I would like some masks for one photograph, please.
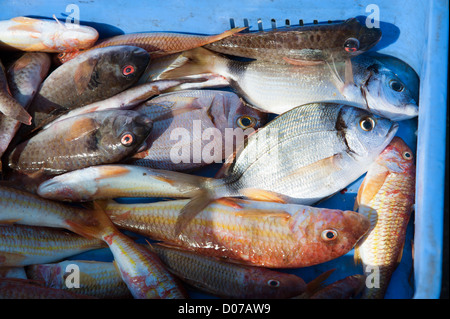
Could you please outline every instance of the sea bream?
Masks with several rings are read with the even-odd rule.
[[[230,86],[252,106],[264,112],[281,114],[298,106],[318,102],[340,103],[350,105],[367,110],[373,113],[396,121],[411,118],[418,115],[418,106],[408,89],[395,74],[382,63],[374,58],[362,55],[353,58],[349,61],[336,61],[313,65],[301,66],[277,64],[264,61],[240,61],[226,57],[203,48],[197,48],[183,53],[152,79],[164,79],[202,73],[216,73],[225,77],[228,81]]]

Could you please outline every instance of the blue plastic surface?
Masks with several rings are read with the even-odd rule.
[[[420,77],[419,118],[401,122],[398,134],[417,154],[417,172],[415,213],[409,225],[402,261],[393,276],[386,298],[439,298],[441,285],[442,271],[443,223],[447,101],[447,72],[449,16],[449,4],[446,0],[414,1],[383,1],[379,0],[357,1],[254,0],[250,1],[231,0],[225,1],[198,0],[186,1],[169,0],[163,1],[121,1],[117,0],[99,1],[75,1],[37,0],[30,2],[1,0],[0,20],[23,16],[50,18],[54,15],[63,22],[74,13],[66,10],[67,5],[74,4],[79,7],[80,23],[95,27],[103,38],[124,33],[152,31],[172,31],[205,34],[218,34],[230,28],[230,19],[237,26],[249,25],[251,31],[257,31],[259,19],[264,29],[272,28],[272,18],[278,27],[285,26],[285,20],[289,19],[291,25],[298,25],[300,18],[305,23],[344,20],[353,16],[364,19],[378,9],[382,39],[373,50],[399,58],[411,66]],[[362,269],[353,263],[353,250],[346,255],[327,263],[312,267],[285,270],[299,275],[308,281],[330,268],[338,268],[326,282],[330,283],[356,273],[362,273]],[[319,205],[352,210],[358,188],[363,177],[347,187],[346,193],[340,193]],[[72,257],[102,260],[112,260],[108,248]],[[212,166],[203,170],[200,174],[211,176],[218,167]],[[211,297],[192,291],[191,298],[207,298]],[[414,259],[412,253],[412,241],[414,241]]]

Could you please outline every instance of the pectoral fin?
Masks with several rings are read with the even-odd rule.
[[[99,60],[91,58],[83,62],[81,62],[75,71],[74,76],[74,80],[76,87],[77,93],[80,95],[86,90],[92,81],[91,80],[94,73],[95,68]]]

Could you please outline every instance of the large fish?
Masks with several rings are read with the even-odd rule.
[[[361,298],[378,299],[383,298],[393,273],[401,259],[406,234],[406,230],[413,208],[415,197],[415,162],[413,153],[401,138],[396,136],[370,167],[358,191],[357,200],[355,204],[360,214],[367,217],[370,222],[369,232],[361,239],[355,250],[355,259],[362,262],[365,275],[371,286],[366,286]]]
[[[111,97],[133,85],[139,78],[147,66],[149,59],[148,53],[140,48],[129,46],[114,46],[116,47],[100,48],[88,52],[57,68],[46,78],[28,109],[33,118],[34,127],[39,127],[49,114],[54,115]]]
[[[298,107],[277,117],[248,138],[245,146],[239,150],[233,160],[229,160],[222,178],[196,181],[196,176],[192,176],[192,182],[202,188],[183,210],[179,222],[180,230],[196,212],[201,211],[211,200],[226,197],[246,197],[250,199],[297,203],[307,205],[313,204],[340,191],[365,173],[372,162],[379,155],[394,136],[398,128],[398,124],[387,119],[379,117],[361,109],[345,105],[326,103],[315,103]]]
[[[94,28],[87,26],[83,26],[76,24],[64,24],[60,22],[55,18],[56,21],[30,18],[26,17],[18,17],[8,20],[0,21],[0,47],[3,49],[9,49],[27,51],[54,52],[62,52],[89,48],[96,42],[99,36],[98,32]]]
[[[123,298],[131,298],[131,294],[116,268],[112,262],[104,262],[81,260],[68,260],[56,263],[31,265],[26,267],[26,273],[29,279],[43,282],[46,287],[65,290],[88,296],[92,296],[98,298],[110,299]],[[80,276],[78,281],[79,286],[75,288],[67,285],[67,280],[70,280],[70,276],[74,270],[78,270]]]
[[[362,55],[355,57],[351,61],[319,64],[307,66],[283,65],[258,60],[249,62],[233,60],[203,48],[197,48],[183,53],[161,73],[153,75],[153,79],[164,79],[202,73],[216,73],[225,77],[232,88],[254,107],[265,112],[280,114],[298,106],[320,101],[346,104],[368,110],[373,113],[394,120],[402,120],[418,116],[418,106],[408,89],[396,75],[382,63],[373,58]],[[158,66],[159,71],[163,68]]]
[[[119,35],[99,41],[99,42],[90,49],[121,45],[129,45],[143,48],[150,53],[151,57],[155,58],[195,48],[230,36],[245,29],[245,27],[241,28],[234,28],[217,35],[212,35],[208,36],[173,32],[145,32]],[[64,63],[89,50],[73,50],[75,51],[62,53],[58,55],[58,59],[63,63]]]
[[[354,212],[313,207],[300,205],[258,201],[221,201],[213,202],[192,219],[180,236],[176,232],[177,221],[183,208],[189,200],[162,201],[151,203],[130,204],[118,203],[112,199],[103,204],[105,211],[113,222],[120,228],[126,229],[159,241],[210,256],[223,257],[245,264],[273,268],[294,268],[311,266],[331,260],[346,254],[368,230],[368,220],[363,216]]]
[[[224,261],[217,258],[205,256],[198,254],[172,246],[158,244],[151,246],[151,250],[155,251],[169,270],[180,279],[196,288],[207,293],[224,298],[255,299],[279,299],[288,298],[302,294],[306,289],[306,285],[303,279],[295,275],[272,270],[262,267],[252,267]]]
[[[314,24],[296,27],[291,27],[258,32],[240,33],[203,46],[208,49],[225,54],[277,63],[310,64],[332,59],[337,60],[344,60],[359,55],[373,47],[381,38],[381,30],[377,28],[369,28],[360,24],[357,19],[352,18],[343,22],[326,24]]]
[[[26,109],[30,103],[35,94],[38,90],[40,85],[48,73],[51,62],[50,57],[47,53],[34,52],[30,52],[24,54],[11,65],[7,71],[7,77],[12,97],[21,105]],[[15,134],[18,130],[21,123],[14,119],[0,114],[0,157],[2,156]]]
[[[178,171],[195,169],[213,163],[220,163],[234,152],[236,146],[244,142],[244,137],[254,132],[266,123],[267,115],[247,105],[233,92],[214,90],[183,90],[185,91],[164,94],[151,99],[135,109],[150,117],[153,122],[153,129],[146,141],[149,148],[132,156],[133,164],[148,166],[152,168]]]
[[[40,131],[34,136],[14,148],[8,158],[10,168],[20,173],[29,174],[35,172],[40,172],[49,175],[57,174],[90,166],[117,162],[137,152],[150,132],[152,124],[149,118],[135,111],[129,110],[105,110],[72,117],[59,121],[45,129]]]

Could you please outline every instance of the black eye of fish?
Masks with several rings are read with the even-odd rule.
[[[345,51],[352,53],[357,51],[359,48],[359,44],[360,46],[359,40],[354,38],[350,38],[345,41],[344,46]]]
[[[242,116],[238,118],[237,121],[238,126],[244,129],[252,127],[254,127],[256,123],[254,119],[252,117],[248,116]]]
[[[121,144],[125,146],[130,146],[134,141],[134,136],[130,133],[126,133],[122,135],[121,140]]]
[[[396,80],[391,80],[389,83],[389,84],[391,88],[392,89],[397,92],[402,92],[404,89],[404,85],[400,82]]]
[[[279,287],[280,283],[280,282],[276,280],[272,280],[272,279],[268,281],[267,284],[271,287]]]
[[[366,117],[368,118],[363,118],[360,122],[360,127],[365,131],[372,131],[375,126],[375,121],[370,117]]]
[[[402,155],[404,159],[408,160],[412,159],[412,154],[410,152],[406,151],[402,154]]]
[[[336,239],[338,235],[337,231],[330,229],[326,230],[324,230],[321,235],[322,239],[326,241],[331,241]]]
[[[125,66],[122,70],[123,75],[125,75],[126,76],[131,74],[134,73],[135,69],[134,66],[130,65]]]

